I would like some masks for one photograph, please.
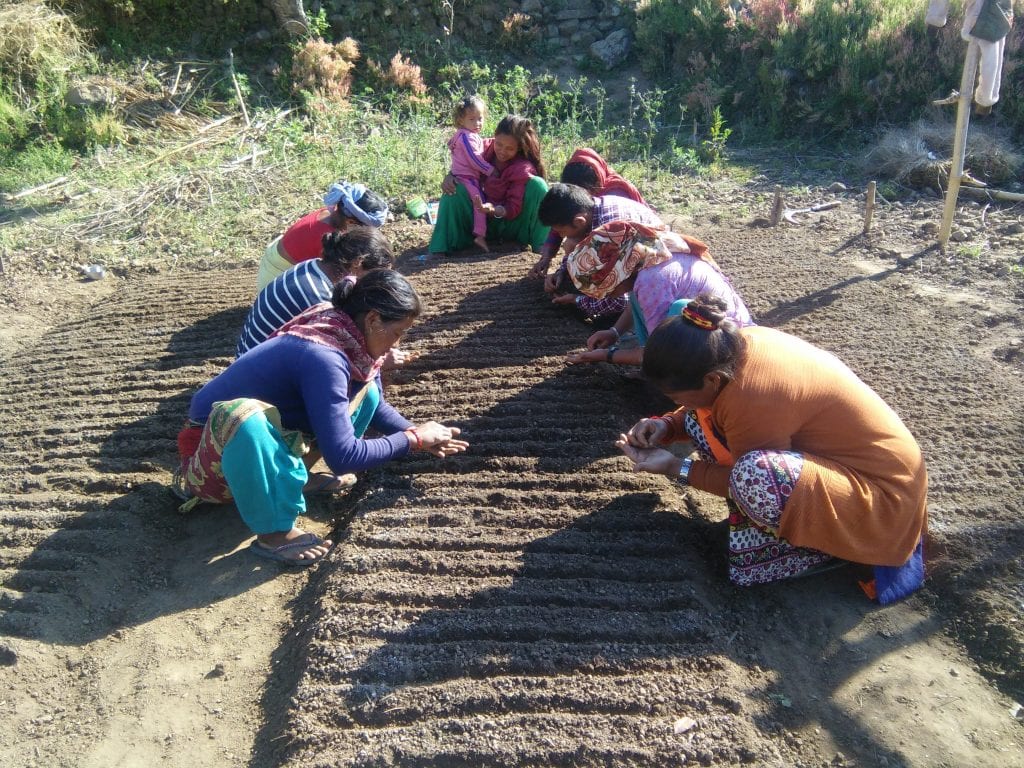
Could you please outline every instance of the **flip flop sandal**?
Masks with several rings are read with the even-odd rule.
[[[307,494],[333,494],[348,491],[357,483],[357,477],[353,474],[334,475],[329,473],[314,473],[307,482],[303,492]]]
[[[323,558],[323,555],[312,559],[298,559],[294,557],[289,557],[288,553],[300,552],[318,544],[322,544],[323,540],[314,534],[307,533],[293,541],[275,548],[270,548],[263,545],[255,538],[248,547],[256,556],[284,564],[299,567],[307,567]]]

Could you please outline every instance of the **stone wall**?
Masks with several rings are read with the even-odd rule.
[[[335,34],[352,36],[356,39],[395,43],[414,27],[426,35],[445,42],[451,33],[452,40],[471,42],[478,47],[481,40],[492,40],[498,46],[513,51],[521,48],[533,53],[572,57],[587,54],[609,67],[617,65],[629,54],[638,0],[508,0],[502,3],[491,0],[441,0],[412,3],[396,0],[326,0],[323,5]]]

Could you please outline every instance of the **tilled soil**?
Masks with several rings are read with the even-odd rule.
[[[657,393],[612,366],[565,367],[563,354],[582,345],[591,330],[520,278],[532,262],[530,253],[420,260],[410,252],[399,265],[425,297],[429,310],[405,343],[423,357],[389,378],[388,397],[412,420],[435,418],[462,426],[471,450],[447,461],[414,457],[365,475],[349,497],[312,503],[310,526],[334,527],[335,550],[310,574],[279,573],[236,549],[247,536],[229,507],[180,518],[165,488],[174,462],[174,437],[192,391],[228,362],[250,297],[251,273],[239,270],[139,277],[4,360],[1,539],[5,702],[13,729],[0,742],[7,763],[21,765],[237,765],[732,765],[1024,766],[1021,726],[1010,711],[1024,693],[1021,675],[1022,411],[1019,299],[1005,277],[956,285],[954,261],[909,245],[895,255],[850,237],[850,221],[825,215],[802,226],[767,230],[692,221],[762,322],[797,333],[837,353],[897,409],[925,449],[931,482],[932,575],[925,592],[882,610],[863,597],[854,565],[812,578],[747,590],[732,588],[726,579],[724,503],[661,478],[634,474],[611,443],[638,417],[667,406]],[[258,641],[291,620],[291,629],[271,651]],[[287,615],[260,609],[279,604],[308,578]],[[259,731],[249,757],[243,730]],[[203,730],[221,750],[197,742]],[[188,717],[203,727],[176,729]]]

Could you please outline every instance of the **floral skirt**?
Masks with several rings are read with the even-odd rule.
[[[302,433],[282,428],[276,407],[254,399],[241,398],[215,403],[205,424],[201,426],[187,424],[178,436],[181,488],[192,497],[179,508],[186,513],[199,502],[222,503],[234,501],[242,519],[257,534],[291,530],[295,520],[306,509],[302,490],[308,476],[302,457],[308,449]]]
[[[728,552],[730,580],[737,585],[744,586],[771,582],[800,575],[809,569],[833,559],[829,554],[813,549],[793,546],[778,535],[783,511],[802,470],[804,459],[801,453],[782,451],[753,451],[739,458],[730,473],[729,500],[729,533]],[[706,433],[695,413],[691,411],[685,417],[685,429],[694,442],[703,460],[715,462],[717,437]]]

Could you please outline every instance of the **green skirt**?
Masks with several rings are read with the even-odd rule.
[[[535,252],[539,252],[549,233],[550,229],[540,223],[537,214],[540,203],[549,187],[543,178],[534,175],[526,183],[522,209],[515,219],[499,219],[489,216],[486,236],[488,240],[503,241],[515,241],[531,248]],[[471,200],[464,186],[459,184],[454,195],[443,195],[440,200],[437,216],[429,247],[430,253],[444,253],[466,249],[473,245],[473,209]]]

